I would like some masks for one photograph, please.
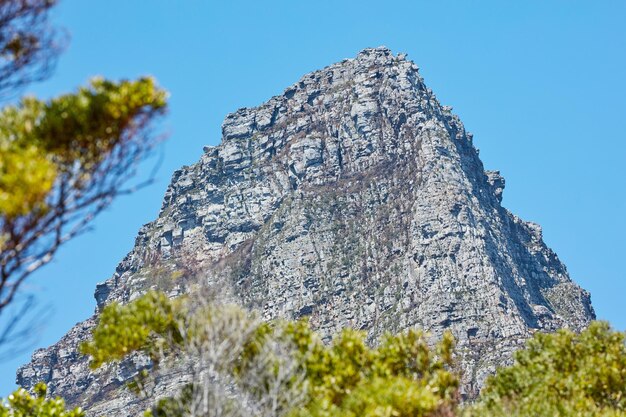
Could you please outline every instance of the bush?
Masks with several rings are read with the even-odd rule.
[[[184,366],[192,382],[185,386],[177,396],[161,399],[147,414],[157,416],[189,416],[382,417],[444,416],[525,417],[583,416],[626,417],[626,348],[624,334],[612,331],[607,323],[595,322],[579,335],[566,329],[553,334],[537,333],[515,357],[515,363],[510,367],[501,369],[489,379],[479,399],[460,410],[457,404],[459,377],[452,372],[454,341],[448,332],[433,349],[422,332],[413,330],[383,337],[377,347],[368,346],[363,332],[345,329],[327,346],[304,321],[278,321],[267,323],[237,307],[211,304],[200,305],[189,297],[171,301],[162,294],[152,292],[124,306],[113,304],[104,309],[92,341],[84,345],[83,351],[93,356],[95,365],[120,359],[137,350],[147,353],[161,366]]]
[[[72,410],[66,410],[64,401],[60,398],[46,399],[47,389],[46,384],[40,383],[34,387],[35,395],[31,395],[25,390],[20,388],[8,397],[7,402],[0,402],[0,417],[84,417],[84,414],[80,408],[76,408]]]
[[[499,370],[495,376],[489,378],[477,404],[468,408],[467,416],[550,416],[626,416],[626,349],[624,334],[613,331],[606,322],[593,322],[587,330],[579,334],[564,329],[552,334],[537,333],[528,343],[526,349],[516,352],[514,366]]]
[[[376,349],[366,345],[364,333],[345,329],[327,347],[305,321],[279,321],[264,323],[254,315],[234,306],[200,305],[188,298],[169,300],[162,294],[151,292],[126,305],[113,304],[104,308],[92,340],[82,346],[82,352],[92,355],[92,364],[95,368],[106,362],[117,361],[136,351],[147,353],[161,366],[184,366],[192,382],[186,385],[177,396],[160,400],[146,415],[163,416],[281,416],[304,417],[344,416],[399,417],[452,414],[456,407],[458,378],[448,369],[452,363],[453,339],[448,333],[434,350],[430,348],[423,332],[411,331],[397,335],[386,335]],[[152,386],[145,381],[151,377],[143,372],[133,384],[135,388]],[[158,367],[153,367],[151,373],[158,372]]]

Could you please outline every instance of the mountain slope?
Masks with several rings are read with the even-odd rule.
[[[327,338],[345,325],[366,330],[372,339],[383,332],[420,326],[436,336],[449,328],[459,340],[465,395],[474,397],[485,378],[535,331],[551,331],[564,326],[580,330],[595,317],[588,294],[571,281],[565,267],[543,241],[539,225],[522,221],[501,206],[504,179],[495,171],[485,171],[469,134],[448,106],[441,106],[421,78],[414,63],[383,48],[363,50],[358,56],[304,76],[300,81],[259,107],[238,110],[224,120],[222,144],[206,148],[199,162],[174,173],[157,220],[141,228],[134,247],[107,282],[98,285],[96,296],[99,308],[112,301],[127,301],[154,285],[176,294],[186,291],[188,281],[171,279],[172,270],[220,286],[224,296],[262,312],[264,318],[310,316],[310,323]],[[141,363],[128,362],[90,374],[86,358],[79,358],[76,347],[94,325],[97,315],[75,327],[57,345],[35,352],[32,362],[18,370],[18,383],[29,388],[40,379],[48,382],[51,392],[88,409],[92,415],[121,416],[142,406],[120,387]],[[184,376],[174,375],[159,388],[160,392],[172,391]]]

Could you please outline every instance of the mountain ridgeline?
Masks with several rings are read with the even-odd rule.
[[[387,48],[375,48],[310,74],[258,107],[241,109],[225,117],[221,145],[206,148],[198,163],[175,171],[158,218],[140,229],[135,245],[109,280],[96,286],[97,313],[75,327],[54,346],[35,352],[32,361],[18,370],[17,382],[28,389],[41,380],[47,382],[51,394],[63,396],[71,405],[82,405],[90,415],[126,416],[145,407],[123,385],[146,360],[138,357],[90,372],[87,359],[76,351],[95,325],[98,311],[111,301],[126,302],[155,286],[175,297],[200,283],[215,287],[215,294],[260,312],[265,319],[309,317],[310,324],[327,338],[345,326],[365,330],[372,341],[383,332],[422,327],[436,337],[449,328],[456,338],[463,376],[462,395],[474,398],[488,375],[499,365],[509,363],[512,353],[537,331],[551,331],[564,327],[581,331],[594,317],[589,295],[570,280],[566,268],[542,240],[541,226],[522,220],[501,206],[504,180],[497,171],[485,171],[469,134],[449,107],[441,105],[419,75],[417,66],[402,54],[394,56]],[[159,381],[156,393],[171,393],[185,378],[175,373]]]

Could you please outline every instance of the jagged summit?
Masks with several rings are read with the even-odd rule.
[[[384,48],[374,48],[310,74],[258,107],[240,109],[225,118],[221,145],[206,148],[198,163],[175,171],[158,218],[140,229],[135,246],[110,279],[96,287],[98,308],[114,300],[125,302],[155,285],[175,295],[186,291],[185,280],[170,281],[162,271],[182,270],[199,279],[224,289],[224,296],[263,313],[264,318],[310,316],[310,323],[327,338],[345,325],[366,330],[372,339],[385,331],[398,331],[411,327],[424,328],[436,336],[448,328],[457,336],[463,371],[463,393],[473,397],[490,371],[511,359],[511,353],[536,331],[551,331],[561,327],[583,329],[594,316],[588,294],[573,283],[555,253],[543,243],[540,226],[519,219],[501,206],[504,180],[497,171],[485,171],[471,138],[449,107],[441,106],[425,84],[413,62]],[[32,362],[18,370],[18,382],[27,388],[43,378],[52,392],[88,409],[91,415],[123,416],[143,406],[121,387],[141,363],[128,362],[92,374],[75,349],[97,320],[97,315],[76,326],[57,345],[35,352]],[[180,382],[176,378],[161,380],[160,392],[171,390]]]
[[[307,81],[315,78],[316,74],[334,70],[339,67],[344,68],[353,67],[361,65],[366,69],[374,65],[378,65],[383,66],[392,65],[394,61],[406,60],[407,54],[399,54],[395,57],[391,50],[383,45],[378,47],[366,48],[360,51],[355,58],[346,58],[339,62],[304,75],[300,80],[284,89],[283,93],[274,96],[259,106],[238,108],[235,112],[226,115],[225,122],[229,119],[236,118],[238,114],[244,114],[264,105],[268,105],[274,101],[284,98],[291,99],[296,91],[304,89],[308,83]],[[418,67],[414,66],[417,72]]]

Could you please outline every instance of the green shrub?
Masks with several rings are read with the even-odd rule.
[[[535,416],[539,417],[570,416],[626,416],[626,348],[624,334],[612,331],[606,322],[593,322],[587,330],[579,334],[564,329],[552,334],[537,333],[528,343],[526,349],[516,352],[514,366],[498,370],[495,376],[489,378],[478,402],[467,410],[467,416]]]
[[[214,401],[224,415],[245,415],[254,411],[255,415],[306,417],[343,416],[400,417],[434,415],[450,415],[456,407],[458,379],[449,369],[452,362],[453,338],[447,333],[434,350],[430,348],[423,332],[416,331],[384,336],[379,346],[373,349],[366,344],[364,332],[344,330],[328,345],[324,345],[318,335],[305,322],[281,321],[265,323],[237,307],[210,305],[199,307],[186,300],[169,300],[162,293],[151,292],[127,305],[113,304],[105,307],[93,332],[93,340],[82,345],[82,352],[92,356],[92,366],[97,367],[106,362],[119,360],[135,351],[143,351],[160,360],[167,359],[167,352],[176,352],[173,364],[189,363],[195,378],[175,397],[161,399],[146,415],[167,416],[205,415],[202,405]],[[162,358],[156,352],[166,353]]]
[[[40,383],[35,386],[34,391],[35,395],[31,395],[25,390],[21,388],[16,391],[9,396],[6,401],[0,402],[0,417],[84,417],[84,414],[80,408],[76,408],[72,410],[66,410],[64,401],[60,398],[46,399],[47,389],[46,384]]]
[[[191,363],[194,374],[193,382],[185,386],[177,396],[161,399],[147,415],[161,416],[222,416],[349,417],[479,416],[534,417],[575,416],[626,417],[626,349],[624,334],[612,331],[607,323],[595,322],[579,334],[564,329],[552,334],[537,333],[528,343],[526,348],[515,354],[515,363],[510,367],[500,369],[490,377],[478,401],[459,410],[457,403],[459,377],[452,372],[454,341],[448,332],[433,349],[423,332],[412,330],[395,335],[385,335],[376,347],[367,346],[364,333],[348,329],[341,332],[327,346],[305,321],[278,321],[264,323],[254,315],[234,306],[207,305],[194,307],[190,299],[172,300],[159,293],[152,292],[124,306],[113,304],[104,309],[92,341],[83,346],[83,351],[93,356],[93,366],[120,359],[138,349],[167,364]],[[197,404],[219,403],[220,414],[205,413]],[[176,361],[167,362],[168,356],[176,356]]]

